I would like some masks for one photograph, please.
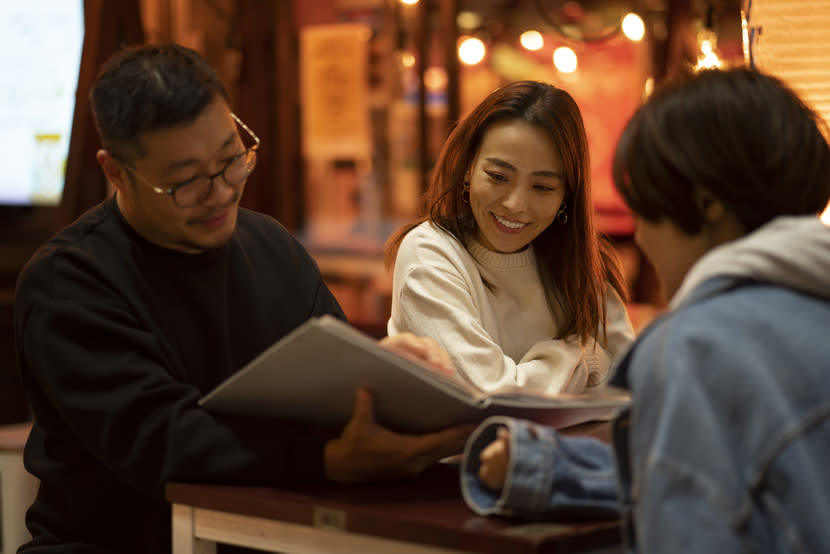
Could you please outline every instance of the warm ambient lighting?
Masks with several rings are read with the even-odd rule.
[[[415,64],[416,59],[413,54],[408,52],[404,52],[401,56],[401,63],[403,67],[408,68],[413,68]]]
[[[520,43],[525,49],[533,51],[540,50],[544,45],[544,39],[540,32],[533,30],[529,30],[522,33],[519,39]]]
[[[424,86],[431,91],[439,91],[446,90],[448,78],[445,68],[434,66],[425,70],[424,75]]]
[[[622,19],[622,30],[624,35],[631,41],[638,42],[643,39],[645,32],[645,26],[643,21],[636,13],[629,13]]]
[[[459,29],[463,31],[470,31],[479,28],[482,24],[482,17],[479,13],[471,11],[460,11],[456,18],[456,23]]]
[[[652,93],[654,88],[654,78],[652,77],[648,77],[645,82],[643,92],[644,90],[644,95],[647,99]]]
[[[420,1],[418,0],[400,0],[401,3],[407,5],[414,5],[418,3]]]
[[[553,56],[553,61],[554,65],[560,72],[567,73],[572,73],[577,69],[578,61],[576,53],[570,48],[565,46],[561,46],[554,51]]]
[[[458,54],[460,61],[467,65],[475,65],[482,61],[486,52],[486,48],[484,44],[480,39],[473,37],[464,37],[461,41],[458,47]]]
[[[828,203],[828,205],[825,209],[825,210],[821,215],[821,220],[825,225],[830,226],[830,203]]]
[[[722,62],[719,57],[716,51],[717,43],[717,38],[714,32],[708,31],[701,31],[698,36],[700,50],[695,70],[718,68],[722,66]]]

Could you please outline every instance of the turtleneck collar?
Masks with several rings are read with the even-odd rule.
[[[109,209],[116,219],[140,250],[148,255],[160,258],[183,265],[192,267],[211,263],[225,255],[228,250],[228,244],[203,252],[195,254],[187,253],[173,249],[163,247],[148,240],[135,230],[121,213],[114,195],[109,199]]]
[[[496,252],[488,249],[475,239],[470,237],[467,246],[470,253],[477,262],[483,266],[495,269],[505,269],[525,267],[534,265],[535,261],[534,248],[530,245],[522,251],[511,253],[506,253]]]

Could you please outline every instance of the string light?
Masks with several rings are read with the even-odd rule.
[[[573,73],[578,68],[578,59],[576,53],[570,48],[566,46],[560,46],[553,52],[553,61],[554,65],[560,72],[567,73]]]
[[[695,68],[696,72],[702,69],[720,68],[723,64],[716,50],[717,42],[717,38],[713,31],[703,30],[698,34],[699,52],[698,59]]]
[[[458,55],[461,62],[467,65],[476,65],[482,61],[486,53],[486,48],[484,44],[480,39],[473,37],[466,37],[462,38],[458,47]]]
[[[630,40],[634,42],[640,42],[643,38],[645,34],[645,26],[643,21],[636,13],[629,13],[623,18],[621,26],[624,35]]]
[[[535,30],[529,30],[522,33],[519,38],[519,42],[525,49],[533,51],[541,49],[544,45],[544,39],[541,33]]]

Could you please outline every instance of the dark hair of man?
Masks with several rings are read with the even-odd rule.
[[[455,236],[465,246],[475,232],[476,224],[470,205],[462,200],[465,174],[471,166],[486,131],[495,123],[518,120],[526,122],[546,132],[561,155],[564,174],[567,221],[564,225],[555,221],[533,241],[540,275],[551,312],[564,314],[565,321],[555,338],[560,339],[575,335],[585,342],[591,337],[598,337],[600,325],[605,326],[605,289],[607,281],[626,299],[625,285],[616,255],[610,243],[598,234],[594,227],[590,185],[590,165],[587,138],[579,107],[566,91],[545,83],[533,81],[517,81],[494,91],[452,130],[439,155],[429,188],[424,198],[424,216],[399,230],[387,241],[386,252],[387,265],[391,264],[406,233],[423,221],[430,220]]]
[[[195,120],[218,95],[228,101],[227,91],[210,65],[194,50],[175,44],[159,44],[127,47],[114,54],[102,67],[90,91],[90,103],[102,146],[126,162],[138,158],[145,154],[139,139],[144,132],[168,128]]]
[[[665,218],[689,234],[697,234],[706,222],[699,198],[702,191],[718,200],[735,215],[748,233],[780,215],[817,214],[825,208],[830,194],[830,153],[825,122],[779,79],[744,66],[725,70],[709,70],[683,75],[658,88],[647,102],[633,116],[620,138],[613,163],[613,176],[615,185],[629,207],[644,220],[656,222]]]

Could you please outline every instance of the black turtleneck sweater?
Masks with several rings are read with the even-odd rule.
[[[35,421],[24,455],[25,467],[41,481],[38,497],[27,514],[27,524],[34,537],[24,552],[168,552],[170,548],[170,509],[164,498],[164,484],[169,481],[272,485],[323,479],[323,444],[331,435],[280,422],[215,416],[198,407],[199,398],[312,315],[331,314],[345,318],[308,253],[281,225],[268,216],[240,209],[236,234],[226,246],[197,256],[161,248],[143,239],[124,221],[113,198],[94,208],[42,246],[21,273],[16,292],[15,327],[18,358]]]

